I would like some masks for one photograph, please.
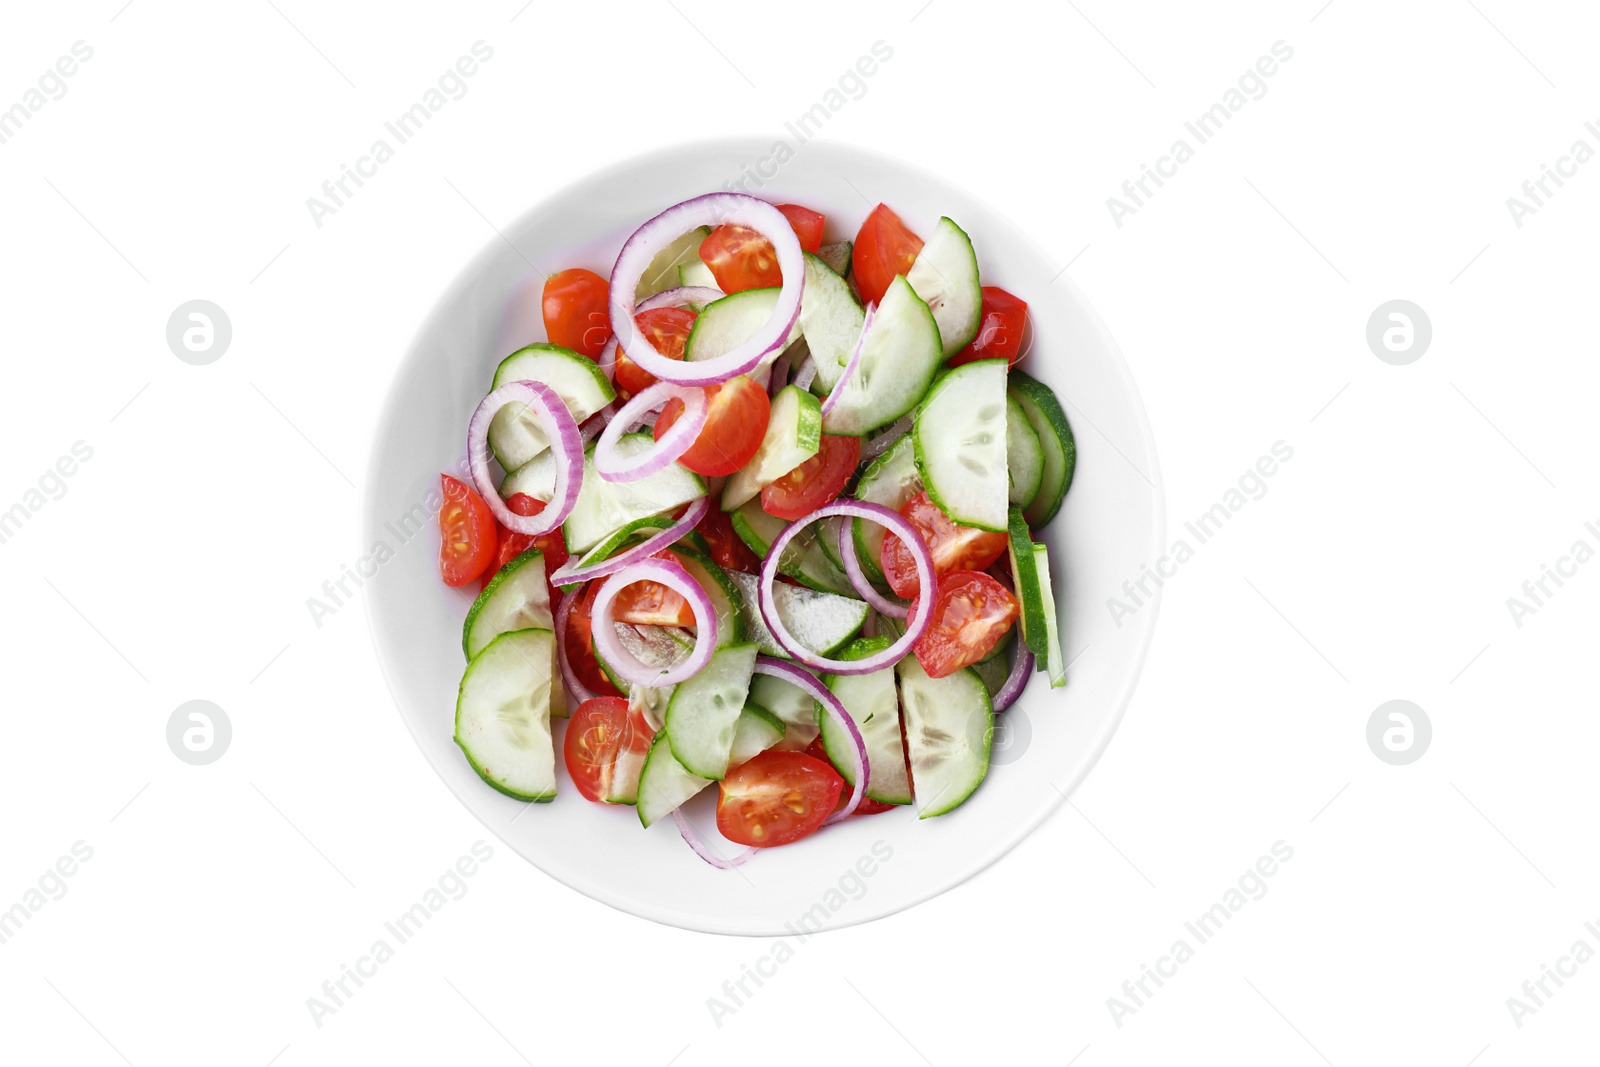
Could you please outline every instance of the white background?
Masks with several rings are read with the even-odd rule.
[[[0,952],[0,1054],[6,1061],[99,1064],[415,1062],[709,1064],[758,1055],[762,1062],[1434,1064],[1572,1062],[1592,1054],[1600,963],[1584,966],[1518,1027],[1505,1002],[1599,923],[1593,663],[1600,565],[1587,565],[1519,628],[1505,603],[1600,520],[1593,466],[1595,256],[1600,163],[1590,164],[1518,229],[1505,202],[1600,119],[1593,13],[1579,5],[1453,0],[1192,4],[739,3],[340,5],[107,0],[13,11],[0,40],[0,108],[12,104],[79,39],[95,54],[0,152],[4,363],[0,511],[81,439],[94,455],[0,552],[7,654],[0,909],[18,901],[80,839],[94,855]],[[520,861],[466,814],[429,771],[392,710],[358,605],[314,625],[304,603],[351,561],[369,439],[389,376],[426,309],[498,224],[588,170],[662,144],[732,132],[781,133],[879,39],[894,55],[824,131],[940,170],[1020,220],[1070,268],[1123,346],[1156,427],[1174,539],[1280,439],[1295,457],[1169,584],[1146,674],[1118,737],[1071,803],[989,872],[908,913],[811,940],[720,1028],[705,1003],[771,944],[669,930],[591,903]],[[480,38],[495,55],[419,136],[319,229],[304,204]],[[495,854],[433,922],[319,1028],[305,1005],[480,838]],[[1105,203],[1281,39],[1294,57],[1142,210],[1115,226]],[[1119,1027],[1106,1005],[1280,839],[1295,850],[1267,888]],[[233,320],[233,346],[210,367],[182,364],[164,342],[168,314],[195,297],[218,302]],[[225,708],[235,736],[219,763],[192,768],[168,751],[164,726],[176,705],[199,697]],[[1379,362],[1363,336],[1372,309],[1395,297],[1418,302],[1433,320],[1432,347],[1409,367]],[[1432,747],[1409,767],[1380,763],[1364,739],[1372,709],[1396,697],[1416,701],[1433,721]]]

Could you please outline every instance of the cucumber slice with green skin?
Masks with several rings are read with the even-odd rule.
[[[831,560],[821,546],[820,538],[815,530],[808,530],[793,541],[779,564],[780,573],[793,577],[810,588],[854,598],[856,593],[847,576]],[[731,523],[735,531],[753,552],[764,559],[778,535],[790,524],[786,521],[769,515],[760,507],[760,500],[751,500],[731,513]]]
[[[545,383],[561,397],[576,421],[581,423],[616,399],[614,389],[596,363],[562,346],[541,343],[528,346],[513,353],[499,364],[493,382],[494,389],[519,379]],[[512,472],[549,448],[549,442],[542,426],[520,402],[511,402],[502,407],[491,420],[488,435],[489,445],[503,469]]]
[[[1041,667],[1046,663],[1049,637],[1046,621],[1045,595],[1040,583],[1036,558],[1030,532],[1020,508],[1012,507],[1009,513],[1009,541],[1008,550],[1015,590],[1021,604],[1019,621],[1023,637]]]
[[[711,288],[720,290],[720,286],[710,268],[699,258],[697,249],[694,259],[681,265],[678,272],[678,285],[685,287],[700,287]]]
[[[672,525],[674,520],[669,516],[649,516],[631,522],[609,535],[580,558],[578,566],[586,567],[605,561],[620,552],[647,539],[655,533]],[[560,587],[565,591],[571,591],[583,583],[577,583]]]
[[[864,792],[866,796],[883,804],[911,804],[912,792],[905,761],[894,667],[863,675],[824,675],[823,682],[841,702],[860,730],[868,755],[869,778]],[[820,736],[829,759],[850,788],[854,789],[856,752],[854,744],[830,713],[819,715]],[[885,650],[894,642],[888,637],[855,640],[837,659],[856,660]]]
[[[966,800],[977,788],[987,773],[992,740],[993,718],[991,698],[980,677],[970,668],[963,668],[943,678],[929,678],[915,656],[905,656],[897,666],[918,818],[928,818],[948,813]]]
[[[1045,544],[1034,544],[1032,554],[1035,561],[1038,580],[1044,608],[1044,630],[1047,646],[1045,653],[1040,656],[1043,668],[1047,670],[1051,688],[1063,687],[1066,683],[1066,669],[1059,636],[1056,606],[1049,571],[1048,554]]]
[[[771,402],[769,420],[760,446],[747,465],[730,476],[724,486],[721,501],[722,510],[731,511],[752,500],[763,488],[782,477],[819,452],[823,422],[818,399],[806,391],[791,385],[783,388]]]
[[[624,747],[603,778],[600,797],[603,802],[612,804],[633,805],[637,803],[641,776],[649,751],[636,751],[629,747]]]
[[[644,762],[637,786],[637,808],[642,825],[647,828],[712,784],[714,780],[691,774],[674,756],[666,733],[657,733]],[[784,736],[784,724],[773,715],[754,704],[746,704],[736,724],[729,760],[730,766],[737,766],[780,742]]]
[[[981,290],[977,260],[969,236],[946,216],[941,218],[906,276],[913,289],[929,304],[940,332],[945,358],[953,356],[976,338],[981,314]]]
[[[840,532],[844,525],[844,517],[835,515],[826,517],[815,524],[818,534],[818,543],[828,560],[843,573],[844,567],[843,555],[839,544]]]
[[[702,478],[675,462],[654,474],[634,482],[610,482],[602,478],[594,467],[592,442],[586,451],[583,482],[575,507],[562,527],[568,550],[576,555],[586,552],[610,535],[639,519],[669,512],[707,493]],[[618,441],[617,450],[621,457],[630,457],[655,447],[651,433],[624,434]]]
[[[1008,391],[1006,421],[1006,456],[1010,482],[1008,500],[1011,505],[1026,506],[1037,497],[1042,481],[1045,462],[1043,450],[1038,434],[1033,428],[1019,402]]]
[[[702,226],[686,232],[658,252],[644,272],[636,288],[635,297],[636,303],[658,293],[681,285],[679,267],[700,262],[698,252],[701,243],[711,232],[709,227]]]
[[[872,463],[862,475],[854,493],[857,500],[880,504],[898,512],[912,498],[925,489],[916,465],[914,440],[908,432]],[[869,578],[879,582],[884,581],[881,562],[883,540],[886,532],[881,525],[854,518],[852,523],[858,558]]]
[[[484,588],[469,610],[463,628],[463,649],[469,661],[500,634],[531,628],[553,629],[553,622],[543,552],[531,547],[503,566]]]
[[[518,800],[549,801],[556,795],[555,758],[550,726],[551,695],[555,652],[553,632],[547,629],[531,628],[498,635],[468,665],[459,687],[454,739],[476,772],[492,787]]]
[[[792,751],[804,751],[819,735],[819,709],[814,696],[783,679],[768,675],[756,675],[751,682],[750,700],[768,710],[782,722],[784,734],[779,747]]]
[[[891,423],[911,411],[925,395],[944,358],[938,329],[931,311],[903,276],[897,276],[890,284],[864,340],[862,356],[856,372],[840,384],[836,405],[824,420],[823,431],[832,434],[859,436]]]
[[[705,305],[698,315],[685,344],[684,357],[686,361],[706,361],[724,355],[751,338],[773,315],[781,290],[775,287],[744,290],[724,296]],[[720,288],[707,267],[700,263],[704,276],[685,268],[683,284]],[[784,342],[785,347],[799,334],[797,327]]]
[[[508,499],[513,495],[521,493],[546,503],[553,499],[556,467],[553,454],[548,448],[533,459],[512,471],[503,478],[498,489],[501,499]]]
[[[722,779],[728,770],[736,723],[745,704],[758,650],[754,643],[719,648],[704,668],[687,680],[678,684],[668,705],[664,726],[675,757],[690,772],[709,779]]]
[[[840,595],[774,582],[773,595],[776,608],[789,633],[805,648],[827,658],[852,640],[865,622],[869,608],[865,602]],[[737,572],[727,572],[728,578],[736,587],[744,604],[750,639],[755,641],[763,654],[785,659],[791,658],[770,633],[759,608],[759,580],[756,576]]]
[[[726,571],[708,557],[682,544],[676,544],[669,550],[689,574],[705,591],[713,604],[718,620],[717,647],[747,643],[747,615],[741,591],[733,582]]]
[[[1023,509],[1030,528],[1038,529],[1047,524],[1056,514],[1073,478],[1076,454],[1074,437],[1061,404],[1049,388],[1018,369],[1009,374],[1009,395],[1015,398],[1038,437],[1044,460],[1040,487],[1035,497]]]
[[[842,276],[816,255],[803,253],[805,264],[805,282],[798,324],[818,372],[810,389],[819,395],[826,395],[842,376],[847,359],[861,333],[865,313],[848,284]]]
[[[1006,450],[1006,360],[990,359],[963,364],[940,377],[918,409],[911,434],[915,443],[916,463],[930,498],[953,522],[986,530],[1006,532],[1009,486]]]
[[[979,677],[992,700],[1004,684],[1010,673],[1009,651],[1015,639],[1009,637],[997,647],[998,655],[993,655],[971,666],[971,670]]]
[[[852,263],[853,243],[848,240],[820,246],[817,255],[829,268],[842,277],[848,277]]]

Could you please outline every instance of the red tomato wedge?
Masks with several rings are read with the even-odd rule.
[[[803,250],[814,254],[819,251],[822,243],[825,220],[824,215],[801,206],[790,204],[778,205],[778,210],[786,217],[797,236]]]
[[[537,547],[543,555],[546,579],[552,610],[558,602],[560,590],[550,579],[551,574],[566,562],[569,556],[563,535],[559,529],[537,536],[511,531],[497,524],[499,543],[496,557],[481,577],[485,586],[505,565],[531,547]],[[516,493],[506,500],[507,508],[519,515],[530,516],[540,514],[545,508],[545,503],[525,494]]]
[[[1020,613],[1020,606],[1011,592],[989,575],[973,571],[955,571],[940,578],[928,627],[913,651],[929,677],[941,678],[983,659],[997,646]]]
[[[449,586],[460,587],[479,577],[494,561],[498,545],[498,536],[494,517],[488,506],[474,490],[453,477],[441,474],[441,485],[444,501],[438,516],[441,535],[440,568],[442,578]]]
[[[732,474],[750,462],[761,445],[770,416],[770,399],[766,391],[747,376],[740,376],[718,385],[705,387],[708,407],[706,424],[689,449],[678,461],[690,470],[705,476],[722,476]],[[654,426],[654,437],[658,442],[683,413],[685,404],[674,398],[664,406]]]
[[[753,574],[759,572],[761,562],[733,529],[730,516],[718,507],[711,507],[696,528],[707,543],[713,561],[726,570],[735,570]]]
[[[816,831],[836,807],[844,782],[830,764],[797,752],[768,749],[735,769],[721,782],[717,807],[717,826],[730,841],[755,847],[774,847],[792,843]]]
[[[755,230],[742,226],[727,224],[718,227],[701,242],[698,255],[707,265],[723,291],[729,294],[749,289],[781,286],[782,278],[775,250],[771,243]],[[778,209],[788,220],[803,250],[815,253],[820,249],[826,216],[797,205],[778,205]]]
[[[857,437],[823,434],[818,453],[761,490],[762,507],[769,515],[788,520],[796,520],[832,501],[841,493],[859,463],[861,442]]]
[[[897,805],[885,804],[863,795],[853,814],[869,815],[893,810]],[[819,734],[804,751],[806,755],[832,765],[827,754]],[[841,790],[841,795],[835,810],[841,809],[848,800],[850,790],[846,788]]]
[[[611,334],[608,306],[609,286],[606,279],[586,269],[573,268],[551,275],[545,282],[542,297],[542,313],[549,342],[564,346],[592,359],[600,354]]]
[[[986,531],[954,523],[933,502],[925,491],[910,500],[900,509],[901,513],[921,535],[931,554],[936,575],[942,576],[954,571],[986,569],[1005,554],[1008,544],[1008,534]],[[896,535],[890,533],[885,535],[881,555],[884,574],[894,592],[903,599],[919,595],[920,585],[911,553]]]
[[[908,273],[924,242],[908,229],[896,214],[881,202],[866,219],[858,232],[852,251],[852,263],[854,278],[864,302],[880,303],[894,277]]]
[[[590,801],[601,802],[612,790],[613,775],[619,758],[625,753],[642,754],[649,749],[653,731],[639,709],[630,710],[629,702],[621,697],[605,696],[584,701],[573,714],[567,728],[564,744],[564,760],[570,775],[581,794]]]
[[[1006,358],[1009,366],[1014,366],[1022,357],[1022,343],[1027,316],[1027,303],[999,287],[985,286],[980,290],[982,294],[979,331],[975,339],[948,360],[948,365],[953,366],[988,358]]]
[[[683,361],[686,343],[697,316],[695,312],[680,308],[659,308],[637,313],[634,319],[637,328],[664,358]],[[657,382],[658,378],[641,368],[624,353],[619,346],[616,357],[615,386],[623,398],[630,397]]]

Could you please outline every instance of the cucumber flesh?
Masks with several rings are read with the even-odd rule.
[[[643,274],[636,288],[635,297],[636,302],[681,284],[679,270],[681,266],[700,262],[698,252],[701,243],[711,232],[709,227],[702,226],[686,232],[657,253]]]
[[[805,264],[805,282],[798,324],[817,370],[817,375],[811,388],[819,395],[826,395],[841,377],[848,357],[860,335],[865,313],[848,284],[842,276],[816,255],[803,253]]]
[[[793,751],[804,751],[819,735],[819,712],[815,697],[784,679],[768,675],[756,675],[751,682],[750,700],[767,710],[779,719],[785,729],[780,748]]]
[[[912,287],[929,304],[940,332],[944,357],[953,356],[977,337],[981,313],[981,288],[977,261],[970,239],[962,229],[947,217],[941,218],[906,276]]]
[[[1043,600],[1045,631],[1047,646],[1042,665],[1047,670],[1051,688],[1060,688],[1066,684],[1066,669],[1058,631],[1057,614],[1049,570],[1048,553],[1045,544],[1034,544],[1033,550],[1039,585]]]
[[[823,549],[816,530],[808,530],[791,542],[779,564],[780,573],[793,577],[810,588],[854,598],[858,596],[848,578]],[[778,536],[790,523],[769,515],[761,508],[759,500],[751,500],[734,511],[730,516],[733,529],[756,555],[764,559]]]
[[[667,709],[664,729],[670,740],[674,756],[690,772],[706,778],[721,779],[727,773],[736,724],[746,700],[758,650],[754,643],[719,648],[704,668],[687,680],[677,685]]]
[[[1013,507],[1009,513],[1009,539],[1008,550],[1015,590],[1021,605],[1019,621],[1023,638],[1042,667],[1046,661],[1049,637],[1046,619],[1046,598],[1039,579],[1038,564],[1030,532],[1019,508]]]
[[[1044,459],[1039,492],[1024,509],[1027,524],[1034,529],[1042,528],[1055,516],[1072,481],[1076,457],[1074,437],[1061,405],[1050,388],[1018,369],[1009,374],[1008,393],[1015,398],[1038,437]]]
[[[789,632],[802,647],[826,658],[851,641],[864,623],[869,609],[864,601],[775,581],[773,589],[773,599],[780,618]],[[786,659],[791,658],[770,633],[759,608],[758,576],[728,571],[727,576],[737,588],[744,606],[751,640],[755,641],[763,654]]]
[[[463,648],[469,662],[499,634],[531,628],[553,629],[553,622],[543,552],[531,547],[503,566],[485,587],[468,612],[463,629]]]
[[[808,392],[792,385],[783,388],[771,402],[769,420],[761,443],[752,459],[741,469],[728,478],[720,498],[723,511],[731,511],[750,501],[765,487],[816,455],[819,450],[822,425],[820,402]]]
[[[944,358],[938,330],[932,312],[902,275],[895,277],[884,297],[865,339],[861,360],[855,373],[840,384],[837,403],[824,421],[824,432],[857,437],[891,423],[911,411],[924,396]]]
[[[594,465],[592,444],[585,455],[583,483],[574,509],[562,527],[569,552],[585,553],[614,532],[639,519],[671,511],[706,493],[705,481],[676,462],[654,474],[634,482],[610,482],[600,476]],[[617,445],[619,456],[630,457],[655,447],[650,433],[623,434]]]
[[[911,434],[915,441],[916,463],[930,497],[954,523],[1000,532],[1007,530],[1009,482],[1006,451],[1007,363],[1002,359],[987,359],[964,364],[941,376],[919,408]]]
[[[470,662],[459,686],[454,738],[477,773],[492,787],[514,798],[533,801],[550,801],[556,794],[554,747],[550,727],[550,707],[555,651],[553,634],[549,629],[531,628],[498,635]]]
[[[513,381],[531,380],[546,384],[559,395],[575,419],[580,423],[599,411],[615,399],[614,388],[595,362],[562,346],[541,343],[528,346],[513,353],[499,364],[493,382],[494,389]],[[548,449],[548,438],[541,423],[518,401],[503,406],[490,421],[488,443],[504,470],[514,471]]]
[[[867,468],[856,487],[855,495],[858,500],[880,504],[897,512],[924,488],[915,460],[915,445],[911,433],[906,433]],[[879,524],[853,518],[852,523],[858,558],[869,578],[883,581],[881,556],[885,530]]]
[[[698,315],[685,344],[684,357],[687,361],[705,361],[723,356],[748,340],[773,316],[781,290],[776,287],[744,290],[724,296],[705,305]],[[685,270],[683,284],[718,288],[716,281],[702,263],[706,276]],[[784,341],[784,347],[793,342],[799,334],[797,326]]]
[[[688,286],[720,289],[718,282],[708,266],[696,256],[692,261],[683,264],[679,267],[677,285],[686,287]]]
[[[691,774],[674,756],[666,733],[658,733],[645,757],[637,786],[637,806],[641,823],[647,828],[712,784],[714,780]],[[739,716],[730,753],[730,766],[736,766],[779,743],[784,737],[784,725],[772,714],[752,704],[747,704]]]
[[[896,667],[900,682],[912,781],[919,818],[930,818],[954,810],[974,792],[987,773],[992,740],[993,716],[991,699],[980,677],[969,667],[937,679],[927,676],[915,656],[906,656]]]
[[[913,798],[902,743],[898,694],[893,666],[866,675],[825,675],[823,681],[843,705],[861,733],[867,751],[869,775],[864,795],[883,804],[910,804]],[[856,754],[854,744],[831,714],[819,710],[820,733],[827,756],[852,790],[855,784]],[[853,660],[879,653],[894,643],[888,637],[855,640],[837,659]]]
[[[1006,456],[1010,482],[1008,499],[1011,504],[1025,507],[1037,497],[1043,479],[1044,455],[1039,437],[1016,398],[1008,393],[1006,421]]]
[[[547,504],[554,496],[556,466],[553,453],[547,448],[527,463],[514,469],[502,479],[498,490],[502,499],[509,499],[513,494],[522,493]]]

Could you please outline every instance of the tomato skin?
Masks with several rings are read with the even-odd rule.
[[[900,509],[900,513],[921,535],[930,552],[936,576],[941,577],[955,570],[984,570],[1005,554],[1009,543],[1008,534],[981,530],[952,522],[923,491],[910,500]],[[883,574],[896,595],[908,599],[920,594],[920,583],[911,552],[896,534],[888,533],[885,537],[881,553]]]
[[[440,560],[441,575],[446,584],[457,587],[467,584],[483,573],[494,561],[498,546],[498,536],[494,517],[488,506],[474,490],[453,477],[441,474],[441,488],[444,501],[438,516],[441,535]]]
[[[881,302],[895,276],[906,274],[923,247],[923,241],[908,229],[896,214],[881,202],[868,216],[858,232],[852,251],[853,275],[864,302],[873,303]]]
[[[717,826],[724,836],[737,843],[757,847],[776,847],[796,841],[816,831],[835,808],[845,783],[830,764],[797,752],[769,749],[729,772],[720,784],[717,808]]]
[[[928,627],[913,650],[925,673],[934,678],[943,677],[983,659],[998,645],[1020,613],[1020,606],[1011,592],[989,575],[974,571],[954,571],[940,579]]]
[[[777,205],[778,210],[786,217],[797,236],[803,250],[814,254],[819,251],[822,243],[825,220],[824,215],[801,206],[790,204]]]
[[[552,611],[559,600],[560,588],[550,579],[553,572],[567,562],[569,555],[564,539],[559,528],[541,535],[530,535],[509,530],[497,523],[499,545],[496,557],[482,576],[482,582],[485,587],[505,565],[531,547],[537,547],[544,556],[545,575]],[[537,515],[545,509],[545,503],[525,494],[516,493],[506,500],[507,507],[516,514],[526,516]]]
[[[892,810],[898,805],[881,803],[863,794],[853,814],[866,815],[876,814]],[[822,761],[831,765],[831,761],[827,754],[819,734],[804,751],[805,755]],[[835,811],[839,810],[847,803],[850,792],[850,788],[843,788]]]
[[[653,733],[639,709],[631,708],[628,699],[605,695],[584,701],[574,712],[568,725],[563,746],[563,756],[569,774],[580,793],[590,801],[603,802],[617,760],[625,752],[641,753],[647,750]]]
[[[769,240],[756,231],[744,226],[725,224],[717,228],[700,243],[699,256],[707,264],[721,289],[728,294],[749,289],[782,286],[782,276],[775,249]],[[820,249],[826,216],[797,205],[776,205],[794,231],[803,250],[815,253]]]
[[[678,361],[683,360],[687,340],[697,316],[695,312],[681,308],[657,308],[638,313],[634,318],[635,326],[663,357]],[[619,345],[616,356],[615,383],[621,398],[631,397],[659,380],[629,358]]]
[[[690,448],[678,460],[685,468],[705,476],[720,476],[733,474],[750,462],[761,445],[770,416],[770,399],[765,389],[745,375],[704,389],[708,406],[706,423]],[[682,401],[673,398],[664,406],[654,426],[654,437],[658,442],[683,413],[685,406]]]
[[[541,308],[548,339],[552,343],[564,346],[591,359],[597,358],[612,333],[609,317],[609,285],[606,279],[591,271],[581,268],[572,268],[550,275],[543,288]]]
[[[981,288],[982,299],[979,330],[975,339],[946,362],[952,367],[987,358],[1005,358],[1010,368],[1022,358],[1022,343],[1027,317],[1027,302],[998,287],[985,286]]]
[[[860,460],[861,439],[856,437],[822,434],[819,453],[761,490],[762,507],[770,516],[789,520],[798,520],[834,500],[844,489]]]
[[[588,583],[583,592],[571,594],[581,597],[569,615],[565,646],[568,662],[580,683],[591,692],[603,696],[618,696],[622,695],[601,669],[596,658],[592,627],[593,619],[593,604],[601,584],[600,579]]]
[[[761,562],[734,530],[729,515],[713,505],[695,529],[706,539],[713,561],[726,570],[735,570],[752,574],[759,573]]]

